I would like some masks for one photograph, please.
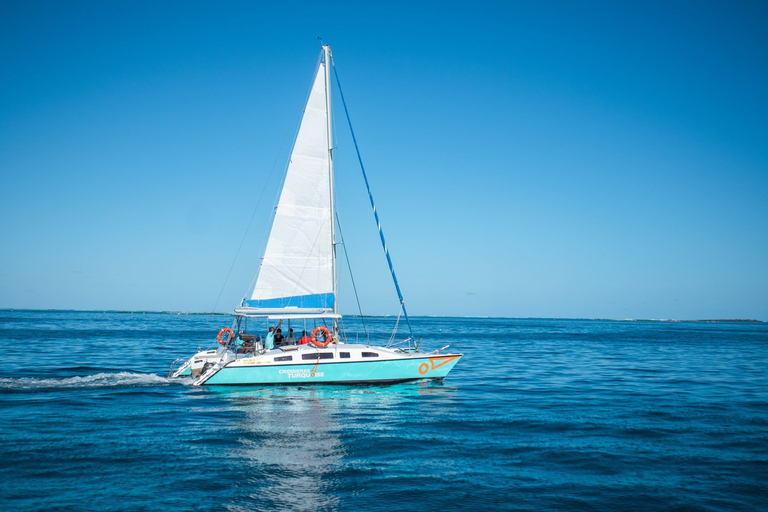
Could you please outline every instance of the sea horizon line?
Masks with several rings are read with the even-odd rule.
[[[686,319],[664,318],[615,318],[593,317],[559,317],[555,316],[527,317],[480,315],[410,315],[409,318],[440,318],[485,319],[536,320],[573,321],[605,321],[628,322],[668,322],[673,323],[680,322],[703,323],[764,323],[768,322],[764,320],[741,318],[718,318]],[[91,309],[30,308],[21,308],[3,307],[0,311],[13,312],[17,311],[34,312],[66,312],[114,314],[161,314],[170,315],[217,316],[234,316],[233,312],[205,312],[162,310],[147,310]],[[342,316],[354,318],[358,317],[369,318],[395,318],[399,315],[385,314],[374,314],[366,315],[342,313]]]

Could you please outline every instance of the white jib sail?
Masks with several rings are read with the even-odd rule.
[[[243,303],[244,307],[266,313],[295,312],[320,313],[332,311],[334,300],[332,231],[328,120],[327,115],[325,62],[321,62],[318,68],[294,146],[265,252],[251,298]]]

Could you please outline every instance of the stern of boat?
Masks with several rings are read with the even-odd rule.
[[[205,351],[200,351],[190,358],[186,360],[182,359],[178,359],[173,362],[169,371],[169,378],[175,378],[191,376],[193,378],[198,378],[204,371],[205,367],[216,363],[221,360],[222,356],[220,350],[207,350]],[[177,367],[181,362],[181,365]]]

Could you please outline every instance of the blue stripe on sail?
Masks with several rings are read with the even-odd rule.
[[[245,307],[255,308],[271,309],[292,307],[303,309],[332,309],[335,301],[335,296],[332,292],[331,293],[317,294],[287,297],[259,300],[255,299],[242,301]]]

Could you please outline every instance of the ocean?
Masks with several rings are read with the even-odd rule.
[[[3,349],[0,382],[0,504],[1,510],[91,511],[154,510],[211,511],[289,510],[308,511],[599,510],[768,511],[768,324],[745,322],[688,322],[416,317],[411,322],[428,350],[451,344],[465,356],[443,382],[416,382],[384,386],[193,387],[188,379],[167,380],[170,362],[213,344],[218,330],[232,323],[228,316],[139,313],[0,310]],[[395,318],[365,318],[366,328],[386,340]],[[349,338],[363,337],[360,318],[344,317]]]

